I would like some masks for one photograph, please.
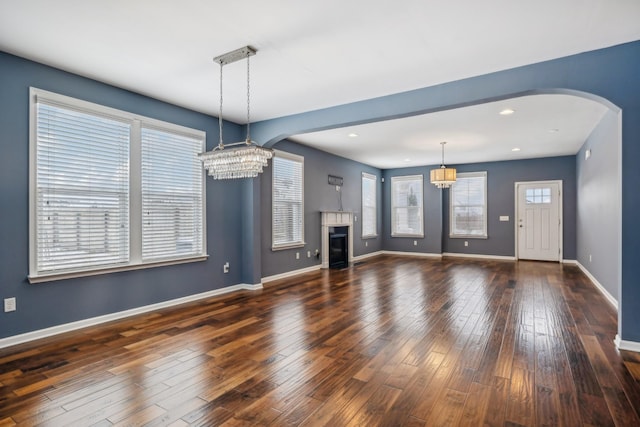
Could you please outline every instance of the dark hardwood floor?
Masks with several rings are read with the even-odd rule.
[[[617,313],[577,268],[553,263],[484,261],[453,259],[436,260],[382,255],[345,270],[316,272],[267,284],[264,290],[229,294],[7,349],[0,350],[0,425],[100,426],[117,425],[222,425],[437,426],[442,425],[487,426],[640,426],[640,354],[617,351],[612,341],[616,333]]]

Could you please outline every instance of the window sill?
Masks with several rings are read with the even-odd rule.
[[[34,284],[68,279],[93,276],[117,272],[137,270],[188,263],[206,261],[210,255],[203,255],[200,256],[189,258],[173,260],[168,260],[151,263],[113,267],[88,271],[66,272],[53,273],[40,275],[27,276],[29,283]]]
[[[449,238],[454,239],[488,239],[488,235],[449,235]]]
[[[424,234],[393,234],[392,232],[391,237],[395,238],[399,237],[400,238],[424,238]]]
[[[297,243],[285,245],[277,246],[272,246],[272,251],[277,251],[290,249],[304,247],[306,244],[306,242],[300,242],[302,243]]]
[[[375,239],[379,236],[376,234],[372,234],[374,235],[366,235],[361,237],[362,240],[373,239]]]

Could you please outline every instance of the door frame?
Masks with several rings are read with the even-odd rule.
[[[522,185],[535,185],[558,184],[559,191],[558,202],[559,228],[558,232],[559,258],[558,263],[564,263],[563,252],[563,228],[564,224],[563,217],[563,180],[541,180],[539,181],[517,181],[514,185],[515,207],[514,227],[515,239],[514,237],[515,244],[514,248],[515,258],[517,261],[519,258],[519,232],[518,228],[519,208],[519,187]]]

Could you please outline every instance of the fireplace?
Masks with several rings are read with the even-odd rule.
[[[351,212],[337,211],[322,211],[321,216],[322,268],[343,268],[349,265],[353,260],[353,215]]]
[[[348,266],[348,227],[344,226],[340,226],[338,227],[329,227],[329,268],[343,268]]]

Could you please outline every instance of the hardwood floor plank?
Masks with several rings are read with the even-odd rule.
[[[463,407],[459,427],[467,426],[472,427],[482,425],[485,418],[491,393],[491,387],[477,383],[473,383],[470,388],[468,395]]]
[[[581,336],[582,340],[596,375],[598,381],[603,391],[604,398],[606,402],[613,420],[616,425],[640,425],[640,420],[627,398],[621,385],[618,381],[605,356],[596,337],[594,336]]]
[[[348,423],[351,425],[360,425],[364,426],[371,425],[378,425],[379,422],[383,417],[385,413],[393,404],[399,396],[401,392],[399,389],[382,384],[371,397],[367,398],[363,407],[354,413],[354,417],[350,419]]]
[[[315,426],[328,425],[335,415],[344,413],[348,404],[363,387],[367,383],[351,378],[349,378],[343,385],[335,389],[334,393],[306,418],[302,421],[300,425],[305,426]]]
[[[489,401],[487,403],[487,411],[486,409],[483,425],[494,427],[495,426],[501,426],[505,424],[506,410],[509,393],[509,386],[510,380],[502,377],[494,377],[493,383],[490,387]]]
[[[13,419],[11,418],[3,418],[5,419],[0,419],[0,427],[12,427],[17,425]]]
[[[201,425],[410,426],[452,425],[467,426],[640,426],[640,355],[617,350],[612,342],[617,329],[617,313],[577,267],[564,264],[460,259],[430,259],[380,255],[347,269],[318,271],[276,281],[255,292],[243,291],[198,301],[0,350],[0,427],[18,425],[88,426],[129,425],[171,426]]]
[[[132,408],[128,408],[107,418],[114,426],[141,426],[156,418],[165,414],[165,410],[156,405],[152,405],[141,409],[132,410]]]
[[[181,418],[187,415],[206,406],[209,403],[197,397],[183,401],[178,405],[174,405],[170,408],[162,408],[166,411],[157,417],[148,421],[147,425],[156,427],[174,425],[180,422],[189,425]]]
[[[431,352],[428,358],[422,365],[418,367],[415,373],[404,388],[396,401],[389,409],[380,422],[380,426],[388,426],[401,425],[409,422],[412,413],[421,403],[422,396],[426,388],[430,386],[431,381],[444,360],[445,356],[439,353]],[[417,420],[420,418],[413,417]]]
[[[535,425],[535,417],[534,404],[535,400],[534,381],[535,376],[532,372],[516,368],[513,371],[510,381],[505,420],[518,425]]]

